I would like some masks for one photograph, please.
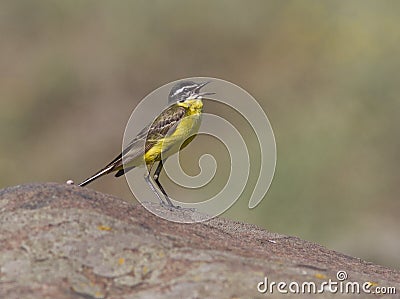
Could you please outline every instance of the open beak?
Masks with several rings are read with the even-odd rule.
[[[217,93],[213,92],[199,92],[201,88],[210,83],[212,81],[207,81],[203,83],[201,83],[196,87],[194,91],[196,94],[196,96],[200,96],[213,95]]]
[[[198,86],[193,90],[196,92],[197,92],[203,87],[211,82],[212,81],[205,81],[207,82],[199,83]]]
[[[213,92],[202,92],[197,94],[199,95],[197,96],[201,96],[201,97],[210,95],[214,95],[217,93]]]

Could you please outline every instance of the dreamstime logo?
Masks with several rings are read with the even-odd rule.
[[[309,281],[299,282],[293,281],[289,282],[283,281],[269,281],[269,277],[265,276],[264,279],[257,284],[257,292],[264,294],[271,294],[275,293],[286,294],[321,294],[319,293],[345,294],[396,294],[396,287],[390,286],[378,286],[377,282],[364,281],[366,282],[350,281],[346,281],[348,277],[347,271],[339,270],[336,274],[337,281],[330,279],[318,282]]]
[[[126,148],[141,128],[148,124],[149,120],[154,119],[167,107],[168,95],[171,89],[177,82],[187,80],[198,82],[211,81],[202,90],[215,93],[215,95],[203,98],[204,107],[201,119],[201,124],[197,135],[204,135],[208,138],[215,138],[225,147],[227,154],[223,157],[230,161],[228,168],[229,174],[224,186],[215,194],[204,198],[199,202],[184,202],[169,196],[174,203],[185,209],[191,208],[208,217],[181,219],[170,218],[171,213],[162,213],[160,209],[147,203],[158,201],[147,184],[143,184],[144,171],[129,171],[125,176],[132,192],[140,203],[154,214],[172,221],[183,222],[195,222],[204,221],[221,214],[234,204],[246,188],[250,175],[257,176],[248,204],[249,209],[255,208],[265,196],[269,188],[274,174],[276,161],[276,146],[272,128],[266,115],[257,101],[246,91],[234,84],[220,79],[212,78],[197,77],[172,82],[157,89],[144,98],[134,110],[127,124],[123,141],[123,148]],[[161,179],[165,181],[166,176],[174,183],[180,187],[188,189],[206,188],[218,175],[219,165],[217,160],[208,151],[208,145],[207,141],[196,144],[196,138],[186,149],[182,150],[182,156],[186,151],[193,160],[196,158],[200,171],[197,175],[191,176],[187,174],[181,166],[180,160],[181,152],[169,157],[164,166],[165,173]],[[192,151],[191,147],[201,148],[203,152],[200,158],[191,155]],[[238,118],[245,122],[249,128],[244,130],[234,125]],[[191,197],[190,189],[180,193],[184,199]],[[248,135],[255,136],[255,140],[248,142]],[[224,115],[223,111],[229,111],[228,116]],[[233,115],[233,119],[229,119],[229,115]],[[215,109],[206,109],[210,107]]]

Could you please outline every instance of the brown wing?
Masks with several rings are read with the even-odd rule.
[[[142,156],[161,139],[168,135],[172,134],[180,120],[185,116],[186,108],[175,105],[172,105],[165,110],[154,120],[152,124],[147,126],[139,132],[137,136],[131,141],[121,154],[108,164],[105,168],[109,167],[113,165],[112,169],[117,169],[121,167],[123,163],[126,164],[138,157]]]
[[[152,124],[147,126],[142,130],[138,134],[116,158],[99,171],[79,184],[80,186],[84,186],[104,175],[117,170],[116,176],[122,175],[134,167],[123,168],[123,164],[126,164],[138,157],[142,156],[160,140],[168,134],[172,134],[180,120],[184,117],[186,112],[185,108],[176,105],[172,105],[165,110],[154,120]]]

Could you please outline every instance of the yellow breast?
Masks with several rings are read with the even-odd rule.
[[[199,129],[201,121],[201,115],[203,104],[201,99],[195,99],[191,100],[188,100],[182,103],[178,103],[178,105],[186,109],[186,113],[184,117],[178,124],[174,132],[170,135],[166,136],[158,142],[150,149],[146,152],[145,156],[145,160],[147,164],[153,163],[162,159],[165,159],[185,147],[193,140]]]

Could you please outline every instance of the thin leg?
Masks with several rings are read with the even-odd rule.
[[[164,200],[161,197],[152,183],[150,179],[150,173],[153,165],[152,164],[149,168],[148,172],[149,173],[145,174],[144,178],[146,182],[149,186],[153,192],[154,193],[155,193],[160,202],[160,204],[164,206],[165,204]]]
[[[159,181],[159,176],[163,168],[163,160],[161,160],[158,165],[153,176],[153,178],[159,188],[165,197],[165,198],[167,202],[170,207],[179,208],[180,208],[179,206],[175,206],[171,201],[166,192]]]

